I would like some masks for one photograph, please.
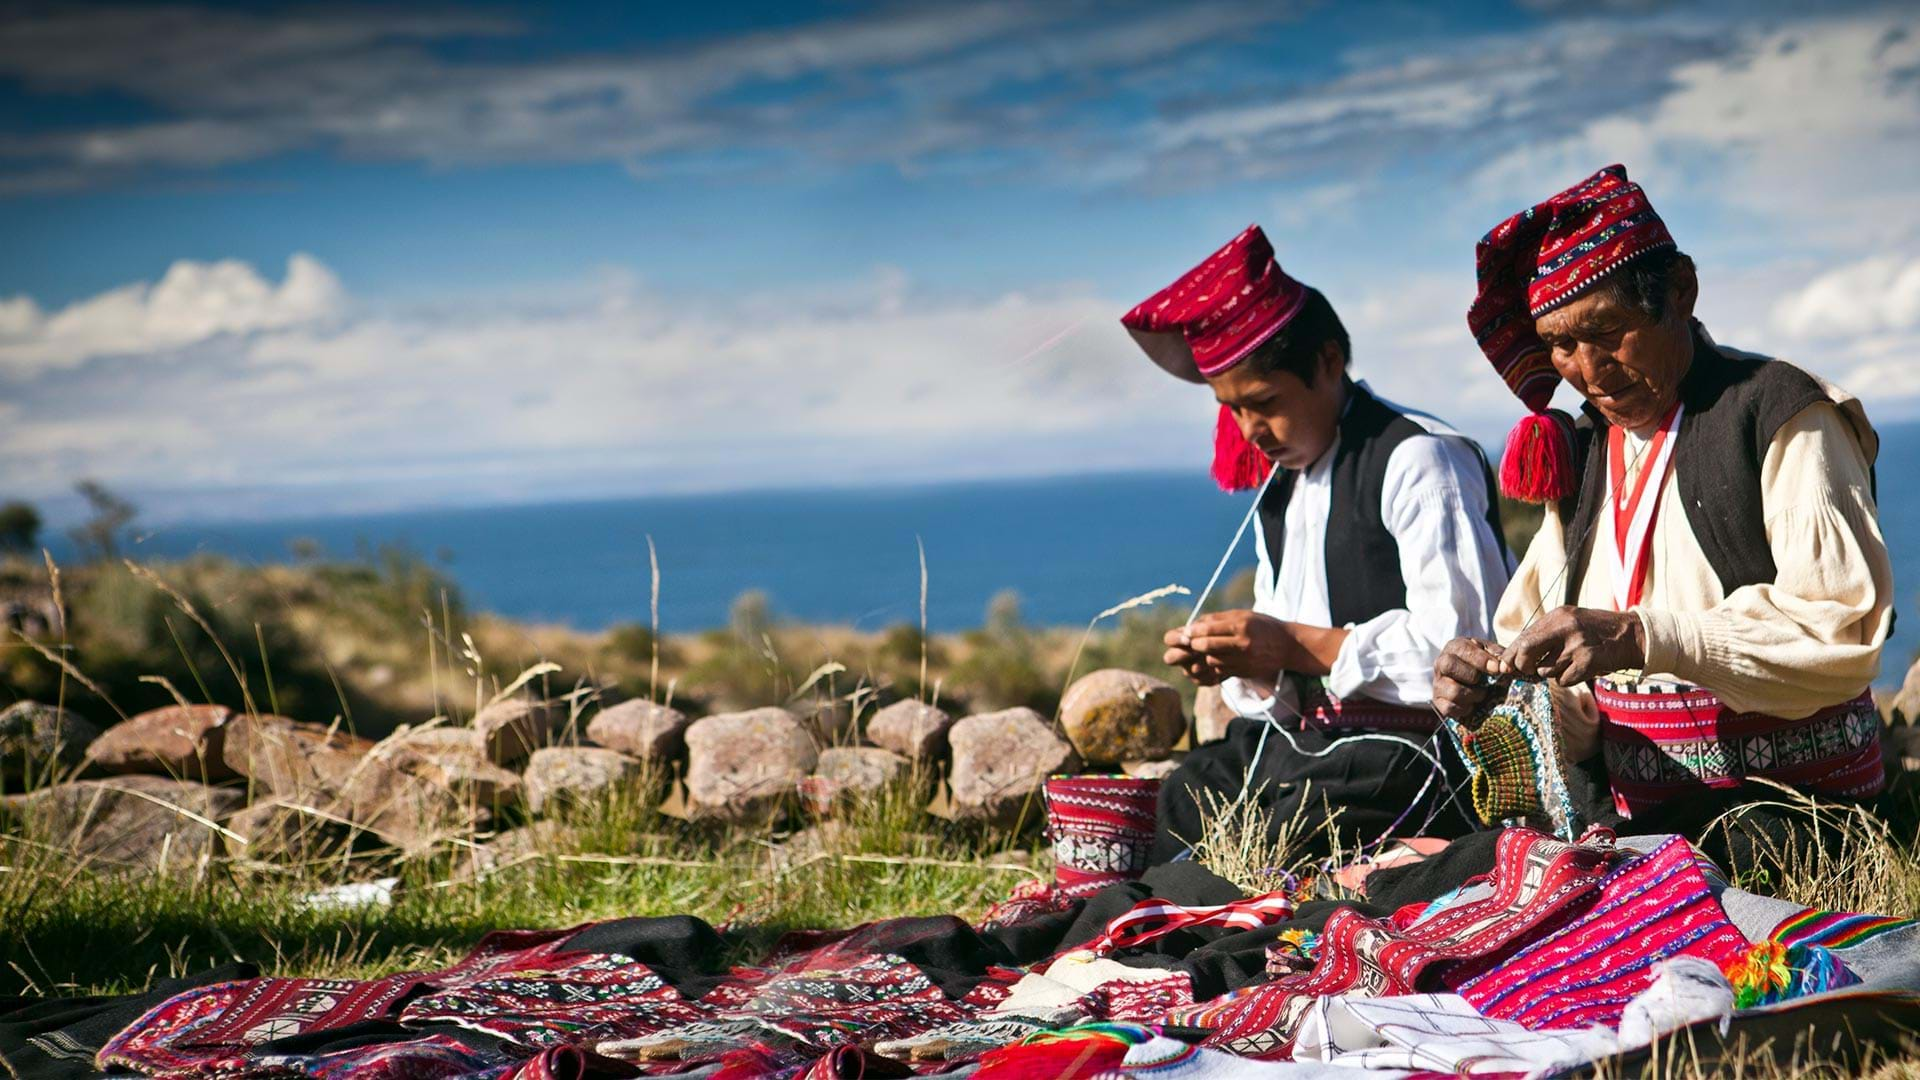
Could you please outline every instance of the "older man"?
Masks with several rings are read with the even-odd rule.
[[[1152,862],[1174,858],[1202,835],[1203,821],[1243,796],[1258,805],[1275,840],[1283,829],[1307,847],[1369,843],[1396,829],[1455,833],[1471,824],[1454,815],[1425,744],[1437,722],[1429,703],[1432,664],[1443,644],[1459,633],[1484,633],[1509,570],[1488,468],[1477,446],[1437,419],[1396,406],[1349,377],[1350,338],[1326,296],[1286,275],[1261,229],[1252,227],[1125,316],[1123,322],[1152,359],[1183,379],[1206,383],[1219,403],[1213,475],[1228,490],[1249,490],[1272,476],[1259,503],[1258,568],[1253,609],[1212,613],[1168,634],[1166,660],[1202,684],[1218,684],[1237,714],[1224,739],[1195,750],[1163,786]]]
[[[1780,792],[1749,783],[1763,778],[1825,798],[1863,800],[1883,788],[1878,719],[1868,693],[1892,619],[1890,561],[1877,525],[1873,473],[1878,438],[1857,399],[1794,366],[1717,345],[1693,315],[1699,288],[1694,267],[1623,167],[1615,165],[1498,225],[1478,246],[1479,291],[1467,320],[1486,356],[1533,413],[1510,438],[1501,476],[1511,494],[1546,503],[1544,520],[1498,610],[1494,642],[1468,637],[1450,642],[1435,667],[1434,706],[1447,717],[1470,721],[1498,681],[1514,676],[1550,679],[1567,758],[1604,766],[1603,792],[1637,830],[1698,833],[1726,810]],[[1578,424],[1543,411],[1561,379],[1586,399]]]

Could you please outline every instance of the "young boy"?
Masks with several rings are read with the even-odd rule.
[[[1349,376],[1349,336],[1326,297],[1283,273],[1263,232],[1255,225],[1121,319],[1150,358],[1177,377],[1209,385],[1219,403],[1213,476],[1228,491],[1258,487],[1277,469],[1260,500],[1254,608],[1210,614],[1167,634],[1165,660],[1202,685],[1217,685],[1236,714],[1223,740],[1195,749],[1163,786],[1152,862],[1178,858],[1201,834],[1203,814],[1247,792],[1265,810],[1272,833],[1288,827],[1314,847],[1370,843],[1390,833],[1454,835],[1469,827],[1436,771],[1431,669],[1443,646],[1457,636],[1484,634],[1510,574],[1490,472],[1478,446],[1438,419],[1394,405]],[[1362,733],[1397,733],[1397,739],[1355,738]]]

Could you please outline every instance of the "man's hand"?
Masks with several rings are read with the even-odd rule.
[[[1443,649],[1434,666],[1433,706],[1442,716],[1461,722],[1466,722],[1491,694],[1495,680],[1501,674],[1502,648],[1491,641],[1462,637],[1451,640]]]
[[[1283,621],[1247,610],[1237,610],[1204,615],[1189,626],[1168,631],[1163,640],[1168,647],[1164,661],[1180,668],[1199,685],[1213,685],[1228,677],[1239,677],[1270,684],[1286,671],[1319,676],[1328,672],[1346,635],[1345,629],[1313,627]]]
[[[1498,661],[1500,674],[1532,678],[1548,678],[1563,686],[1573,686],[1619,670],[1641,668],[1645,662],[1644,626],[1635,614],[1566,606],[1552,610],[1534,622],[1510,644]]]

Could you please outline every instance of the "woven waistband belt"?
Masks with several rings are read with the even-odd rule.
[[[1885,782],[1880,743],[1881,720],[1869,693],[1795,720],[1729,710],[1711,691],[1687,684],[1599,680],[1593,682],[1604,754],[1616,809],[1628,817],[1699,789],[1729,789],[1750,778],[1763,777],[1811,793],[1862,798],[1879,794]]]
[[[1334,698],[1322,688],[1313,688],[1301,696],[1304,703],[1302,713],[1306,727],[1336,730],[1371,730],[1431,733],[1437,729],[1439,721],[1437,715],[1430,706],[1408,706],[1385,703],[1366,698],[1342,699]]]

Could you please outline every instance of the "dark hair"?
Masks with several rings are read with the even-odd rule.
[[[1610,274],[1598,288],[1607,292],[1621,305],[1638,311],[1657,324],[1663,319],[1675,272],[1683,264],[1692,266],[1692,258],[1676,249],[1668,248],[1638,257]]]
[[[1264,375],[1291,373],[1308,386],[1313,385],[1319,369],[1321,352],[1328,341],[1337,342],[1344,367],[1351,364],[1351,347],[1348,332],[1331,305],[1319,290],[1309,287],[1300,311],[1279,331],[1250,354],[1249,361],[1255,371]]]

